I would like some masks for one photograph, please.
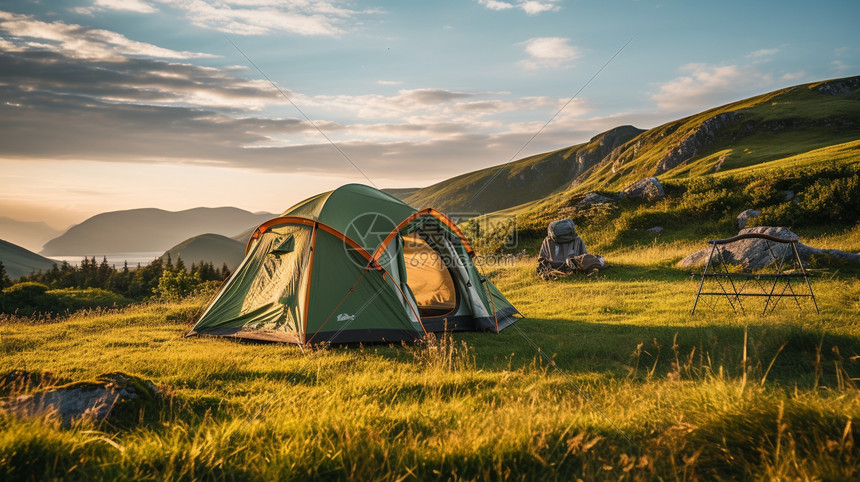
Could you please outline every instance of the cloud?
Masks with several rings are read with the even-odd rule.
[[[361,11],[339,6],[348,2],[317,0],[293,0],[287,1],[265,0],[218,0],[209,2],[200,0],[155,0],[181,11],[195,26],[238,35],[265,35],[277,32],[285,32],[308,36],[337,36],[345,33],[343,25],[361,14],[378,14],[379,10],[370,9]]]
[[[782,77],[783,80],[792,81],[797,81],[804,78],[807,75],[805,71],[796,71],[798,72],[793,72],[785,73]]]
[[[390,86],[400,85],[404,82],[400,81],[399,81],[377,80],[379,81],[375,82],[379,85]]]
[[[758,58],[769,57],[774,55],[781,50],[774,48],[769,49],[762,49],[756,50],[750,53],[745,57],[749,58]]]
[[[278,98],[278,93],[267,83],[260,81],[250,81],[232,76],[218,69],[144,58],[128,58],[123,61],[103,60],[82,61],[59,53],[41,51],[27,52],[13,52],[0,53],[0,71],[6,72],[4,78],[7,85],[25,86],[35,92],[47,91],[76,96],[84,96],[103,101],[145,103],[173,103],[244,110],[255,109]]]
[[[834,49],[834,55],[835,59],[831,61],[831,65],[834,71],[837,75],[841,75],[851,70],[852,70],[852,66],[847,62],[844,59],[848,58],[850,52],[848,48],[844,46]]]
[[[523,69],[531,70],[562,67],[581,56],[579,49],[577,47],[570,45],[570,39],[558,37],[544,37],[540,38],[532,38],[525,42],[525,51],[530,57],[519,62],[519,64]]]
[[[170,50],[151,44],[132,40],[116,32],[98,29],[93,29],[73,24],[67,24],[61,21],[51,22],[44,22],[29,16],[0,11],[0,31],[10,35],[0,47],[7,51],[47,51],[61,53],[69,58],[119,61],[128,56],[181,59],[212,57],[208,54]]]
[[[339,153],[316,130],[320,128],[372,178],[433,176],[437,179],[462,172],[464,165],[477,168],[506,161],[567,100],[547,97],[516,98],[510,92],[472,92],[435,88],[401,89],[390,95],[311,95],[283,89],[302,108],[312,109],[313,124],[297,118],[268,118],[258,112],[280,103],[288,109],[277,91],[266,82],[238,77],[248,70],[231,66],[216,69],[187,63],[183,57],[203,55],[166,50],[154,45],[136,43],[116,33],[57,22],[42,22],[23,15],[1,14],[0,31],[10,33],[0,39],[0,71],[4,72],[0,95],[0,159],[71,161],[87,160],[109,163],[160,163],[217,166],[273,172],[299,172],[339,176],[352,170]],[[593,129],[581,116],[588,110],[584,101],[576,100],[528,148],[535,153],[575,143],[579,134]],[[510,112],[533,113],[534,122],[510,123]],[[86,42],[85,54],[71,47],[73,41]],[[554,58],[538,47],[533,55]]]
[[[561,10],[559,6],[555,4],[557,0],[536,1],[534,0],[517,0],[512,2],[493,0],[477,0],[480,4],[491,10],[499,11],[503,10],[518,9],[523,11],[528,15],[536,15],[543,12],[550,11],[556,11]]]
[[[142,0],[96,0],[91,7],[84,7],[76,9],[79,13],[89,14],[93,14],[99,11],[110,10],[129,11],[139,13],[154,13],[158,11],[153,6]]]
[[[652,100],[656,101],[659,108],[668,111],[692,110],[711,107],[740,98],[754,89],[760,89],[773,83],[773,79],[771,74],[759,72],[750,66],[726,65],[715,66],[702,63],[691,63],[680,68],[685,74],[660,85],[658,92],[651,96]]]

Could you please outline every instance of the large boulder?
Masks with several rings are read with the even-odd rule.
[[[657,199],[664,196],[664,190],[660,182],[654,177],[642,179],[628,186],[621,192],[622,196],[633,197],[639,197],[650,200]]]
[[[745,239],[721,246],[724,259],[729,264],[743,266],[745,271],[754,271],[765,267],[773,263],[773,258],[768,250],[766,241],[761,239]],[[798,242],[797,246],[798,252],[804,265],[808,265],[811,257],[815,256],[824,259],[854,262],[860,262],[860,254],[847,253],[843,251],[834,249],[818,249],[810,247]],[[799,239],[798,235],[784,227],[760,227],[741,229],[738,234],[759,233],[781,238],[790,238]],[[687,256],[677,264],[682,268],[697,268],[704,267],[711,251],[711,245]],[[781,256],[785,245],[770,242],[772,249],[777,256]],[[793,254],[789,251],[787,262],[793,259]]]
[[[0,400],[0,409],[22,417],[56,417],[63,425],[68,426],[77,421],[92,422],[108,421],[123,424],[137,420],[141,411],[151,409],[160,399],[159,391],[153,383],[134,376],[119,372],[100,375],[95,380],[78,382],[37,392],[27,395],[13,396]]]

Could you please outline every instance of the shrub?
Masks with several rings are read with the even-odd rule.
[[[184,268],[178,269],[165,270],[159,280],[156,290],[156,295],[163,299],[179,299],[184,298],[196,292],[202,283],[202,281],[197,273],[188,273]]]
[[[65,289],[48,291],[48,294],[55,295],[65,310],[72,311],[102,307],[120,307],[130,304],[131,300],[113,292],[98,288],[88,288],[86,289]]]
[[[4,289],[0,298],[0,311],[5,313],[16,314],[23,316],[31,316],[37,313],[54,313],[63,311],[64,307],[59,297],[53,294],[48,292],[48,287],[44,284],[32,282],[23,282]]]
[[[853,176],[837,179],[819,179],[804,191],[799,204],[807,222],[851,222],[860,217],[860,176],[854,174]]]

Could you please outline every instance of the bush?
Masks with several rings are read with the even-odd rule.
[[[31,316],[39,314],[48,315],[53,315],[101,307],[116,307],[128,305],[132,301],[122,296],[99,288],[90,288],[81,290],[71,289],[49,290],[48,286],[40,283],[30,282],[22,282],[4,290],[0,296],[0,312],[25,316]]]
[[[23,316],[31,316],[38,313],[54,313],[63,311],[64,307],[59,297],[53,294],[48,292],[48,287],[44,284],[32,282],[22,282],[14,285],[3,290],[0,299],[0,309],[3,313],[16,314]]]
[[[177,269],[165,270],[159,280],[156,290],[156,295],[163,299],[181,299],[195,293],[202,283],[202,281],[197,273],[189,273],[183,268]]]
[[[98,288],[89,288],[85,289],[71,289],[51,290],[48,293],[57,297],[61,305],[68,311],[76,311],[86,309],[91,309],[101,307],[121,307],[130,304],[131,300],[113,292]]]
[[[822,179],[818,180],[803,192],[799,203],[806,222],[852,222],[860,217],[860,176],[854,174],[853,176],[839,179]]]

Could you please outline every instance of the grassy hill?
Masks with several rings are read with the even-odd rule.
[[[854,142],[860,139],[860,76],[795,86],[718,107],[644,131],[628,126],[617,128],[597,136],[587,143],[462,175],[416,191],[404,200],[417,207],[432,206],[447,212],[489,213],[531,203],[540,203],[547,198],[556,200],[573,194],[604,190],[616,191],[644,177],[657,176],[660,180],[693,178],[697,176],[729,171],[834,149],[846,155],[856,155],[857,147]]]
[[[231,270],[236,268],[244,256],[246,244],[218,234],[207,233],[190,238],[166,251],[163,257],[169,255],[174,262],[181,257],[186,266],[190,268],[192,263],[198,263],[201,261],[210,262],[219,269],[225,262]]]
[[[621,126],[596,136],[586,143],[516,161],[502,167],[497,166],[461,175],[421,189],[404,198],[405,202],[419,209],[430,206],[447,213],[486,213],[500,210],[545,197],[554,192],[567,188],[571,181],[586,172],[614,150],[644,131],[631,126]]]
[[[52,260],[32,252],[22,247],[4,240],[0,239],[0,260],[4,264],[7,274],[12,280],[32,273],[40,270],[45,271],[50,270],[56,262]]]
[[[791,87],[719,107],[651,129],[621,147],[592,170],[576,180],[576,191],[581,192],[600,189],[619,189],[642,177],[657,176],[661,179],[686,178],[736,169],[795,156],[860,139],[860,76]]]
[[[404,200],[408,198],[422,188],[387,188],[381,190],[399,199]]]
[[[72,227],[59,237],[52,240],[45,244],[42,254],[68,255],[73,254],[90,255],[110,253],[160,251],[165,251],[189,238],[205,233],[213,233],[229,236],[258,225],[275,216],[269,213],[252,213],[232,207],[198,208],[175,212],[171,212],[152,208],[102,213]]]

